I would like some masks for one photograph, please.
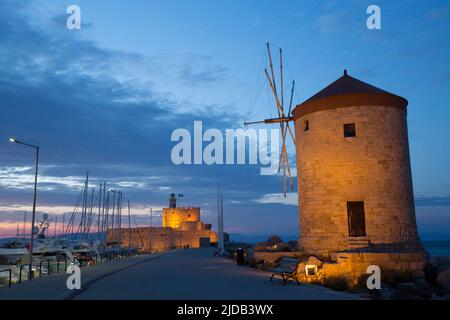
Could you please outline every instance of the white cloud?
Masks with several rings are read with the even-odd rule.
[[[144,182],[136,181],[121,181],[116,183],[117,186],[125,188],[142,189],[146,188],[147,186],[148,185]]]
[[[298,202],[297,193],[287,193],[285,199],[284,194],[280,193],[272,193],[270,194],[266,194],[261,197],[257,199],[254,199],[254,203],[255,202],[262,204],[277,204],[292,205],[297,206]]]
[[[34,173],[31,167],[0,167],[0,187],[12,189],[32,189],[34,186]],[[84,177],[71,176],[61,177],[40,174],[38,177],[39,190],[49,191],[53,190],[57,187],[64,187],[70,189],[79,189],[83,182]]]
[[[344,30],[346,20],[344,12],[340,11],[337,11],[319,16],[317,21],[318,25],[318,31],[323,35],[327,35],[334,34],[340,32]]]
[[[31,167],[27,166],[25,167],[0,167],[0,176],[1,176],[13,173],[24,172],[31,170]]]
[[[23,190],[33,189],[34,185],[34,171],[32,167],[0,167],[0,188]],[[57,176],[44,173],[48,169],[53,166],[48,166],[40,168],[38,178],[38,187],[40,191],[67,190],[71,191],[78,190],[82,187],[85,181],[85,175],[75,176]],[[120,176],[119,177],[106,179],[109,187],[121,189],[144,189],[157,182],[162,179],[169,180],[171,177],[149,176],[138,177]],[[90,186],[97,186],[104,181],[96,177],[88,179]],[[169,190],[169,187],[159,187],[161,191]]]

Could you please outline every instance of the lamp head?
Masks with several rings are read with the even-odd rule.
[[[13,138],[9,138],[9,140],[11,143],[15,143],[17,141]]]

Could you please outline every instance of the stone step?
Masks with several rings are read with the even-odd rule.
[[[357,238],[353,239],[349,239],[348,241],[348,245],[349,249],[356,249],[365,248],[369,247],[370,241],[366,238]]]

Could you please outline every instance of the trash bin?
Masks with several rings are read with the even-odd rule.
[[[245,263],[245,253],[243,249],[239,248],[236,252],[236,261],[237,265],[244,265]]]

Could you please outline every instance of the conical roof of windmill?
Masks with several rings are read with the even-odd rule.
[[[344,75],[325,88],[297,106],[292,113],[295,119],[314,112],[323,110],[354,106],[387,106],[399,108],[406,110],[408,101],[404,98],[371,85],[348,75],[347,70],[344,70]]]

